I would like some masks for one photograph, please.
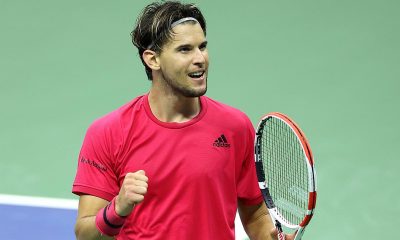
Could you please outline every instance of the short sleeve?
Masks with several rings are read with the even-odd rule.
[[[111,142],[114,137],[109,127],[102,121],[97,120],[88,128],[79,154],[77,170],[72,190],[73,193],[79,195],[83,195],[87,194],[99,197],[109,201],[119,192],[119,188],[118,179],[114,171],[113,156],[113,151]]]
[[[245,147],[246,147],[245,151],[245,155],[241,170],[240,171],[239,178],[237,184],[237,190],[238,198],[246,205],[255,205],[261,203],[263,200],[261,192],[258,186],[258,182],[255,168],[254,153],[254,145],[255,131],[250,121],[246,116],[246,134],[244,138]]]

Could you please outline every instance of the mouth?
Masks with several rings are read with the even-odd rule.
[[[205,76],[205,72],[203,69],[202,71],[198,71],[194,72],[188,74],[188,76],[194,80],[203,80]]]

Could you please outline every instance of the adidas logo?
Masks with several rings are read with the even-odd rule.
[[[221,147],[228,148],[230,147],[230,145],[227,140],[225,136],[224,135],[223,133],[221,136],[214,141],[213,146],[217,147]]]

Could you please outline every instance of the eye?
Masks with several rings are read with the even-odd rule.
[[[191,49],[189,46],[183,46],[179,48],[178,51],[182,53],[186,53],[192,50]]]
[[[201,49],[202,51],[207,49],[207,42],[205,42],[203,43],[199,46],[200,51]]]

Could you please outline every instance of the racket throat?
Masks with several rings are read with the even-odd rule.
[[[281,224],[279,221],[275,220],[275,225],[278,231],[278,232],[282,233],[283,232]]]

